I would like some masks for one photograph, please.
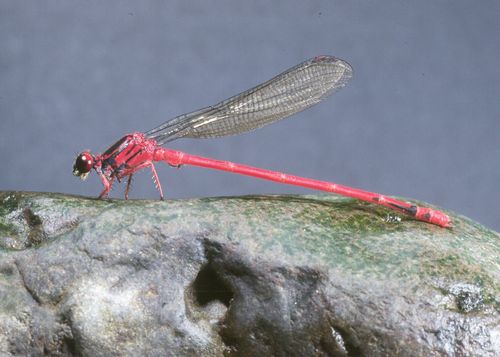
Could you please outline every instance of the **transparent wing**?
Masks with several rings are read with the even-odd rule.
[[[197,138],[207,138],[233,135],[256,129],[289,116],[305,109],[315,104],[344,86],[352,76],[352,67],[346,62],[332,56],[318,56],[289,69],[266,82],[212,106],[204,108],[173,118],[160,126],[147,132],[145,136],[155,139],[160,145],[180,137]]]

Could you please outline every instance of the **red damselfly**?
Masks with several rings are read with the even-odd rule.
[[[225,161],[215,160],[165,148],[160,146],[177,138],[210,138],[237,134],[256,129],[287,117],[315,104],[344,86],[352,76],[352,68],[347,62],[332,56],[318,56],[289,69],[266,82],[212,106],[207,107],[176,117],[145,133],[136,132],[124,136],[102,154],[93,156],[88,150],[77,156],[72,173],[84,180],[93,168],[98,174],[104,186],[99,198],[107,197],[115,179],[119,181],[125,177],[129,177],[124,195],[127,200],[133,173],[146,167],[150,168],[161,199],[164,195],[153,162],[163,161],[172,166],[192,165],[246,175],[282,183],[335,193],[381,205],[423,221],[446,227],[451,226],[451,220],[447,215],[437,210],[421,207],[376,193],[369,192],[333,183],[300,177]]]

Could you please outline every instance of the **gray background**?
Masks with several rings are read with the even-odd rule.
[[[382,193],[417,198],[456,211],[500,231],[500,166],[500,2],[496,1],[198,1],[0,1],[0,190],[54,191],[95,196],[102,190],[96,174],[83,183],[71,175],[74,156],[85,148],[100,153],[125,133],[148,130],[173,116],[214,103],[254,85],[307,58],[320,54],[332,54],[348,61],[355,69],[353,81],[335,96],[293,118],[241,136],[210,140],[179,140],[170,147],[198,154],[340,183]],[[306,193],[310,191],[234,175],[195,168],[174,169],[159,164],[159,174],[167,196],[172,198],[259,193]],[[148,172],[137,175],[131,196],[135,198],[158,198]],[[123,185],[113,190],[113,197],[122,197]]]

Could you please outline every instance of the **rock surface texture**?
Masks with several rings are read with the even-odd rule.
[[[445,229],[396,215],[383,208],[335,196],[284,196],[217,198],[174,201],[146,201],[100,200],[56,194],[0,192],[0,356],[72,355],[93,356],[127,355],[135,356],[500,356],[500,235],[466,218],[452,214],[454,228]]]

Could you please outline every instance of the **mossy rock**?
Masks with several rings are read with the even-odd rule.
[[[90,355],[130,354],[135,355],[309,355],[494,356],[500,354],[500,235],[462,216],[449,212],[454,228],[442,228],[401,216],[382,207],[338,196],[250,196],[161,201],[137,200],[102,200],[48,193],[0,192],[0,354],[13,355],[41,354]]]

